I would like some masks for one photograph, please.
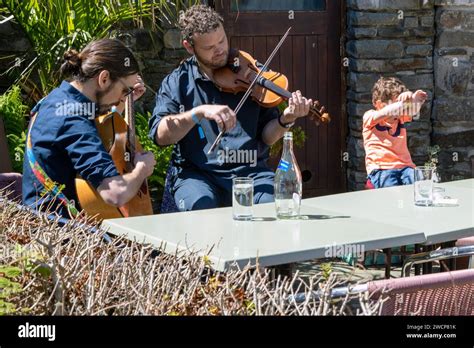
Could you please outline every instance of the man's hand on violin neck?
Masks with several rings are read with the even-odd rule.
[[[236,125],[237,120],[236,115],[232,109],[227,106],[223,105],[207,105],[209,104],[199,106],[194,109],[200,118],[204,118],[215,121],[220,129],[226,131],[233,129]]]
[[[313,102],[312,99],[306,99],[299,90],[292,93],[292,97],[288,101],[288,107],[284,110],[283,117],[283,122],[288,123],[294,122],[298,118],[303,117],[308,115],[311,106]]]

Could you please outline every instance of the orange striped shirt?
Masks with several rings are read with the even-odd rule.
[[[405,123],[411,121],[411,116],[403,116],[399,118],[395,118],[390,120],[374,120],[376,115],[375,110],[369,110],[364,114],[363,121],[363,132],[364,146],[366,154],[365,160],[367,173],[369,174],[376,169],[394,169],[408,167],[415,167],[408,149],[407,140],[407,135]]]

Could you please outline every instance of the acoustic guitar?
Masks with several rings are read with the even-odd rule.
[[[97,129],[104,146],[111,156],[120,175],[132,172],[134,165],[134,158],[136,151],[142,151],[142,148],[136,137],[135,126],[135,118],[133,106],[133,98],[131,94],[126,98],[125,109],[125,119],[117,112],[113,112],[97,117],[95,121]],[[76,186],[76,191],[81,208],[88,213],[89,216],[94,216],[100,220],[106,219],[147,215],[153,214],[150,196],[147,181],[144,181],[136,195],[128,202],[124,206],[116,207],[109,205],[104,201],[96,190],[84,179],[78,177],[75,182]]]

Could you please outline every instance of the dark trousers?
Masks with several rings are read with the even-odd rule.
[[[256,167],[237,174],[222,174],[212,173],[186,168],[181,171],[172,185],[172,192],[177,206],[180,211],[185,211],[206,209],[222,207],[227,207],[232,205],[232,179],[236,177],[250,177],[254,179],[254,204],[274,202],[274,173],[266,168],[260,168]]]

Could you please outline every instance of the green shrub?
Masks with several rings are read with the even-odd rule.
[[[299,148],[303,147],[306,140],[306,135],[304,131],[301,127],[294,127],[290,130],[293,134],[293,143],[295,147]],[[283,146],[283,137],[270,147],[270,156],[273,157],[279,156]],[[288,106],[288,101],[284,101],[277,106],[281,114]]]
[[[139,140],[145,152],[146,151],[151,151],[154,155],[157,163],[153,174],[148,178],[148,182],[151,187],[155,187],[157,186],[164,187],[166,177],[166,173],[169,166],[173,146],[161,147],[156,145],[148,136],[148,122],[151,116],[151,112],[147,112],[146,115],[135,113],[136,131]]]
[[[16,281],[16,278],[21,275],[21,269],[17,267],[5,266],[0,266],[0,316],[5,315],[13,314],[16,312],[16,308],[15,304],[11,303],[9,300],[10,297],[21,292],[22,288],[21,284]]]
[[[299,148],[303,147],[304,144],[306,140],[306,135],[304,131],[301,127],[295,127],[290,130],[293,134],[293,141],[294,147]],[[281,138],[274,144],[270,147],[270,156],[272,157],[279,156],[283,146],[283,138]]]
[[[22,166],[24,154],[24,148],[26,140],[26,136],[25,127],[26,127],[25,114],[28,108],[27,106],[23,104],[20,87],[14,86],[7,91],[7,92],[0,96],[0,117],[2,118],[6,132],[10,158],[14,172],[22,172]]]

